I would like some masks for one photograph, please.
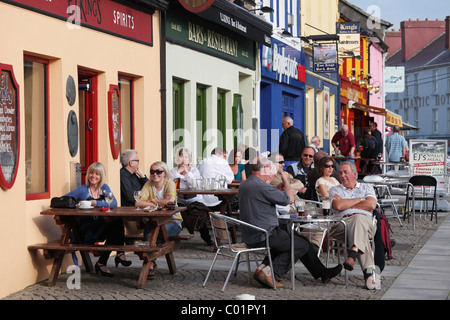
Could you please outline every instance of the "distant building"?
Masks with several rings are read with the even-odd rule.
[[[386,67],[402,66],[405,70],[404,79],[405,85],[403,92],[387,92],[386,99],[386,108],[402,116],[403,121],[419,129],[405,131],[405,139],[424,139],[428,138],[450,140],[450,15],[443,21],[427,21],[402,21],[400,31],[386,32],[386,42],[389,46],[389,52],[386,63]]]

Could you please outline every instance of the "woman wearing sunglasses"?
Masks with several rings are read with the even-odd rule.
[[[320,159],[318,165],[319,172],[321,177],[316,181],[315,187],[319,198],[319,200],[329,196],[329,189],[333,186],[340,184],[338,180],[332,176],[335,166],[334,160],[330,157],[327,156]]]
[[[168,202],[175,202],[176,198],[176,185],[169,177],[169,172],[167,164],[161,161],[157,161],[152,164],[150,168],[150,180],[146,183],[144,185],[141,190],[141,200],[134,205],[141,207],[145,207],[149,206],[153,207],[158,206],[164,207]],[[176,236],[182,231],[182,215],[178,212],[172,216],[172,220],[165,224],[168,237]],[[151,227],[147,222],[144,227],[144,241],[149,241],[150,231]],[[155,270],[156,264],[153,260],[153,266],[150,267],[149,276],[153,278]]]

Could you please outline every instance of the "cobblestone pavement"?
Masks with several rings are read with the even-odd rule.
[[[314,280],[310,274],[300,271],[303,267],[299,261],[296,265],[297,275],[295,291],[291,290],[289,272],[283,280],[285,287],[275,290],[264,288],[251,278],[249,280],[246,265],[241,265],[237,277],[232,276],[225,292],[221,292],[227,272],[223,269],[218,271],[213,271],[206,287],[201,287],[214,253],[213,247],[204,245],[197,232],[194,239],[182,242],[180,248],[174,254],[177,265],[177,274],[171,275],[167,269],[165,259],[160,257],[157,261],[158,265],[155,279],[148,281],[145,289],[136,289],[141,263],[137,257],[132,254],[127,255],[133,262],[132,267],[124,267],[114,268],[112,256],[109,260],[109,266],[114,275],[111,279],[91,273],[81,272],[81,289],[69,289],[66,282],[72,274],[60,274],[56,286],[48,287],[45,282],[37,283],[4,298],[4,300],[234,300],[236,296],[245,293],[253,295],[259,300],[288,300],[292,299],[315,300],[379,300],[394,281],[396,276],[406,266],[439,226],[448,213],[439,212],[438,224],[428,219],[416,218],[416,231],[412,227],[412,223],[405,221],[402,228],[397,219],[389,218],[393,232],[390,236],[396,241],[396,245],[393,249],[393,259],[386,261],[386,266],[382,276],[382,289],[374,291],[364,290],[362,273],[358,265],[350,275],[347,289],[342,275],[334,278],[326,286],[319,280]],[[196,268],[188,267],[182,262],[191,260],[197,261],[203,266]],[[387,270],[396,269],[401,270],[393,275]],[[321,259],[326,255],[322,254]]]

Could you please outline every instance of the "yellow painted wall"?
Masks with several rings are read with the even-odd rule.
[[[161,158],[161,124],[159,27],[159,16],[157,11],[153,16],[153,46],[148,46],[82,27],[78,29],[70,29],[64,21],[0,2],[0,22],[1,38],[0,63],[11,65],[20,88],[20,135],[21,139],[20,156],[16,181],[12,188],[8,190],[0,189],[0,242],[2,247],[0,257],[0,299],[38,281],[47,279],[52,262],[43,258],[42,253],[32,254],[26,249],[29,244],[58,239],[60,231],[52,217],[41,216],[40,211],[49,207],[50,199],[26,201],[25,184],[25,130],[23,80],[23,54],[37,55],[50,60],[49,68],[50,156],[50,179],[51,197],[66,194],[69,190],[70,161],[79,162],[79,152],[73,159],[70,155],[67,144],[67,117],[70,110],[74,110],[78,115],[78,98],[72,107],[68,104],[65,93],[67,76],[71,75],[77,84],[77,67],[81,66],[98,72],[98,112],[99,116],[98,159],[105,164],[107,172],[107,183],[120,200],[120,159],[114,160],[110,149],[107,116],[107,93],[110,84],[117,84],[119,71],[136,77],[135,84],[135,126],[136,148],[139,152],[142,167],[146,173],[151,163]],[[67,254],[66,265],[72,263]]]

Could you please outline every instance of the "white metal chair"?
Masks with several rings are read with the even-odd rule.
[[[247,253],[247,262],[249,275],[251,274],[248,253],[254,253],[258,252],[265,253],[268,257],[269,262],[272,275],[272,279],[275,279],[269,245],[269,236],[267,231],[261,228],[234,218],[214,212],[210,212],[211,225],[217,249],[207,275],[202,286],[205,287],[218,256],[223,250],[227,250],[233,254],[234,254],[234,259],[229,271],[222,290],[224,292],[232,272],[242,253]],[[253,229],[265,234],[266,241],[266,245],[262,247],[252,248],[248,247],[245,243],[232,243],[232,239],[229,228],[234,227],[238,227],[242,226]],[[275,280],[272,288],[276,289]]]

